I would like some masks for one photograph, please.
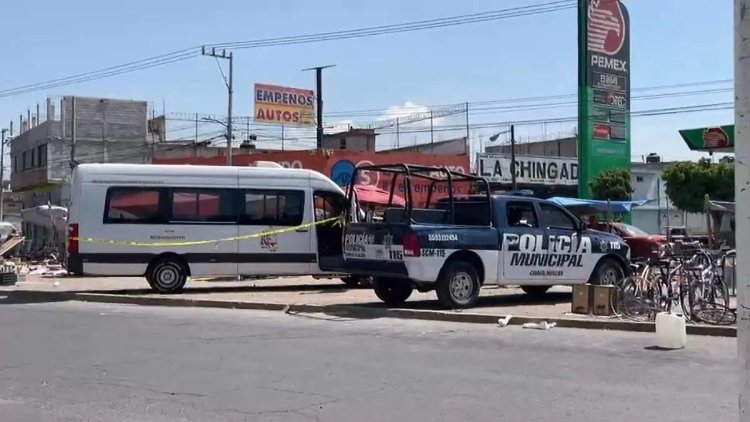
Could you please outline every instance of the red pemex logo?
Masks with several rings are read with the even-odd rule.
[[[612,56],[617,54],[622,48],[625,42],[626,36],[626,30],[625,19],[620,2],[619,0],[589,0],[587,31],[588,35],[587,46],[587,50]]]
[[[719,127],[712,128],[708,128],[704,129],[703,138],[704,148],[720,148],[729,146],[729,136],[723,128]]]

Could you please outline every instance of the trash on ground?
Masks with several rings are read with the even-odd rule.
[[[549,330],[555,327],[556,327],[556,322],[549,323],[546,321],[541,321],[543,322],[535,323],[531,323],[533,322],[523,324],[522,328],[528,329]]]
[[[511,315],[508,315],[503,318],[498,319],[498,325],[501,327],[506,327],[509,323],[512,317]]]

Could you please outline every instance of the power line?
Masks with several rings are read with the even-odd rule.
[[[408,32],[474,23],[491,21],[571,9],[576,7],[576,0],[562,0],[484,12],[396,24],[378,26],[349,30],[295,36],[212,44],[207,45],[207,47],[234,49],[240,49],[299,44],[364,37],[388,34]]]
[[[432,108],[437,108],[453,106],[464,103],[457,103],[455,104],[443,104],[419,105],[399,107],[395,109],[392,107],[387,108],[335,111],[325,114],[326,117],[354,117],[360,114],[367,116],[389,112],[397,111],[399,112],[403,110],[405,114],[410,114],[409,110],[420,110]],[[468,103],[472,108],[477,106],[495,104],[530,102],[575,98],[577,97],[577,93],[555,95],[522,97],[479,101],[473,101]],[[733,79],[721,79],[723,80],[704,81],[698,82],[651,86],[649,87],[633,88],[630,92],[654,91],[681,88],[704,86],[709,86],[722,84],[733,83]],[[715,92],[731,92],[734,88],[717,88]],[[685,91],[683,92],[707,93],[711,93],[715,90],[706,90],[702,91]],[[657,94],[666,97],[671,95],[680,96],[676,93],[666,93],[662,94]],[[640,98],[636,96],[632,98]]]
[[[462,15],[390,25],[384,25],[357,29],[245,41],[213,44],[205,45],[210,48],[242,49],[300,44],[354,38],[358,38],[460,25],[552,12],[576,7],[574,0],[563,0],[466,15]],[[36,83],[0,90],[0,98],[76,84],[142,70],[190,59],[201,55],[201,45],[148,58],[96,70]]]

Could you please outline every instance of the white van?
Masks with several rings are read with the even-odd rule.
[[[333,267],[341,260],[341,227],[332,223],[314,225],[313,223],[338,216],[345,208],[346,200],[343,190],[327,177],[312,170],[259,167],[227,167],[182,165],[82,164],[75,169],[71,188],[72,198],[68,221],[68,272],[77,275],[119,276],[145,276],[151,287],[158,292],[179,292],[189,276],[323,275],[320,266]],[[257,234],[280,229],[285,232],[261,236]],[[206,243],[189,244],[194,241],[211,241]]]

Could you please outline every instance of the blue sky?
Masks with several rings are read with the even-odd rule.
[[[576,91],[576,15],[574,9],[545,14],[408,33],[301,45],[239,50],[235,52],[235,115],[252,115],[252,87],[255,82],[314,88],[314,74],[300,70],[315,65],[337,64],[324,75],[325,113],[379,108],[392,110],[363,117],[338,116],[327,119],[327,124],[383,119],[405,104],[417,106],[571,94]],[[197,45],[342,30],[501,9],[538,3],[543,0],[503,0],[467,2],[436,0],[389,0],[247,1],[177,2],[134,0],[115,2],[84,0],[55,1],[39,0],[32,2],[4,2],[1,18],[5,64],[0,71],[0,90],[111,66]],[[699,0],[625,0],[631,15],[631,67],[633,88],[732,79],[732,2]],[[49,96],[75,95],[148,100],[159,113],[165,105],[167,112],[226,114],[226,93],[216,62],[204,56],[164,66],[71,86],[0,98],[0,126],[13,119]],[[655,151],[668,159],[695,159],[679,138],[677,129],[732,123],[732,110],[633,118],[633,158]],[[575,117],[576,106],[529,111],[489,110],[470,114],[471,124]],[[645,100],[633,99],[632,110],[655,109],[732,101],[731,92]],[[572,132],[576,123],[521,126],[516,130],[521,140]],[[733,87],[730,82],[718,85],[632,93],[636,96]],[[477,144],[505,127],[473,129],[470,134]],[[310,132],[287,131],[287,135],[299,138],[291,146],[310,147]],[[400,137],[402,144],[430,141],[425,131]],[[462,123],[462,115],[435,121],[436,126]],[[200,127],[201,134],[221,129],[206,123]],[[192,135],[192,128],[171,133],[178,137]],[[261,137],[267,148],[279,142],[273,138]],[[463,133],[439,132],[437,140]],[[383,136],[381,146],[394,142],[391,136]],[[259,128],[259,134],[271,134],[271,128]],[[187,126],[177,121],[169,129]]]

